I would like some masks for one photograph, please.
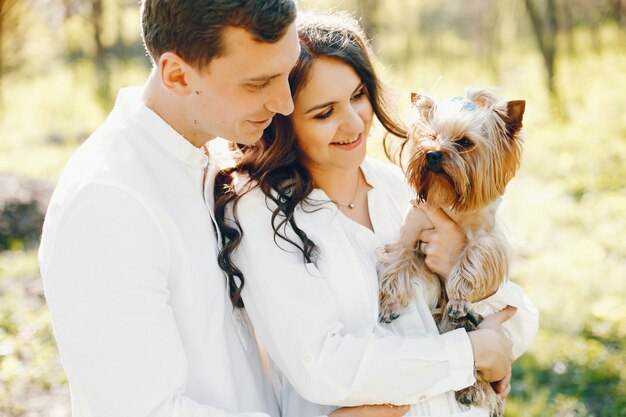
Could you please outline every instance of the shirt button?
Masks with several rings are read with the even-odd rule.
[[[422,402],[426,400],[427,398],[427,396],[425,395],[421,395],[418,399],[419,402]]]
[[[477,313],[482,315],[485,310],[485,309],[484,305],[481,304],[476,306],[475,310]]]
[[[304,357],[304,363],[308,365],[312,363],[313,361],[313,359],[311,355],[310,354],[306,354]]]

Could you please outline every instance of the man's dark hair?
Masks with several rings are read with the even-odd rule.
[[[289,25],[296,19],[296,6],[293,0],[142,0],[142,35],[145,47],[153,62],[158,62],[160,56],[166,52],[174,52],[191,65],[197,68],[203,68],[214,58],[218,57],[223,53],[222,34],[225,27],[235,27],[247,30],[257,41],[271,43],[278,41],[284,35]]]

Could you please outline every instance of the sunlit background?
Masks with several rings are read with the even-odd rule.
[[[626,0],[454,0],[438,1],[416,0],[300,1],[301,8],[348,9],[360,17],[378,55],[380,74],[396,92],[396,105],[406,114],[410,91],[422,89],[438,96],[460,95],[466,85],[497,86],[502,97],[527,100],[525,124],[527,143],[521,171],[509,186],[502,214],[516,248],[512,279],[521,283],[541,311],[541,329],[534,347],[515,363],[513,389],[507,404],[506,417],[626,416],[626,214]],[[42,208],[70,153],[105,119],[120,86],[143,83],[150,69],[139,38],[138,6],[134,0],[0,0],[0,416],[69,417],[69,392],[56,350],[35,256]],[[382,158],[380,138],[371,138],[369,154]]]

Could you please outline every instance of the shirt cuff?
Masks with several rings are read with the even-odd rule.
[[[522,289],[516,284],[508,280],[506,280],[493,295],[477,302],[473,303],[470,307],[470,312],[479,314],[484,317],[502,310],[508,306],[512,306],[518,308],[522,307],[524,302],[524,294]]]
[[[450,374],[452,385],[454,390],[459,390],[475,383],[474,366],[474,359],[473,348],[468,333],[463,329],[457,329],[440,335],[443,339],[443,349],[447,358],[449,358],[450,368]]]

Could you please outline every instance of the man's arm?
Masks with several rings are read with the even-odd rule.
[[[125,191],[110,185],[91,185],[77,193],[60,213],[52,214],[45,227],[40,256],[41,269],[58,345],[71,388],[74,407],[84,412],[80,414],[99,417],[188,416],[224,417],[233,415],[185,397],[189,365],[169,300],[168,278],[169,258],[168,247],[163,235],[140,200]],[[238,416],[266,416],[259,413],[247,413]]]

